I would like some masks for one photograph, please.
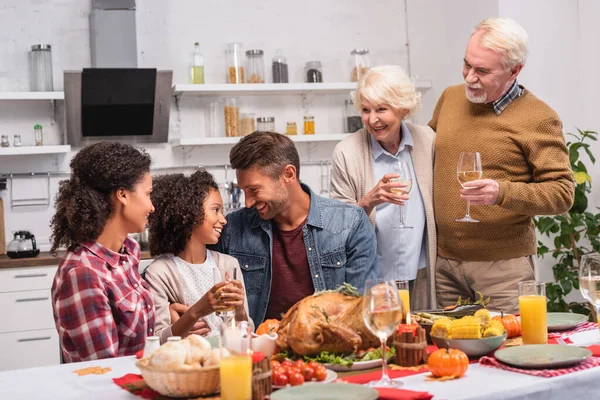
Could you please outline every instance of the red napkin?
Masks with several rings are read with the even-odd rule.
[[[391,388],[375,388],[379,394],[379,400],[428,400],[433,398],[433,395],[427,392],[420,392],[401,389]]]
[[[127,374],[122,377],[118,378],[113,378],[113,380],[117,385],[135,395],[140,396],[145,399],[156,400],[163,398],[165,398],[158,393],[148,387],[147,386],[141,375],[133,374]]]
[[[600,366],[600,358],[591,357],[572,367],[557,369],[525,369],[513,367],[502,363],[491,357],[482,357],[479,361],[480,365],[497,368],[509,371],[547,378],[555,377],[591,368]]]
[[[595,357],[600,357],[600,345],[598,344],[594,345],[592,345],[587,347],[591,352],[592,350],[592,355]]]
[[[346,376],[342,378],[342,380],[349,383],[362,384],[381,379],[382,370],[378,370],[378,371],[362,374],[350,376]],[[388,373],[389,377],[392,379],[403,377],[426,372],[429,370],[425,367],[418,370],[389,370]]]

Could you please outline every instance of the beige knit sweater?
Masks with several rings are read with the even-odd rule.
[[[532,218],[537,215],[553,215],[567,212],[573,204],[574,194],[574,184],[560,119],[552,109],[527,90],[499,115],[494,114],[492,104],[473,104],[466,99],[464,85],[447,88],[440,97],[429,126],[436,131],[434,178],[434,204],[437,227],[438,253],[441,257],[469,261],[492,261],[536,254],[536,234]],[[465,215],[466,203],[459,198],[460,186],[456,177],[457,162],[461,151],[480,151],[484,178],[499,181],[499,195],[495,205],[471,207],[471,215],[481,223],[461,223],[454,220]]]

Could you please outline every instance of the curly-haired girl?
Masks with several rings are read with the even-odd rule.
[[[223,227],[227,222],[222,213],[223,205],[217,184],[209,173],[202,169],[187,177],[182,174],[165,175],[155,179],[152,199],[157,211],[151,215],[149,221],[151,255],[159,255],[143,274],[150,286],[156,306],[156,333],[163,343],[171,335],[182,336],[189,333],[214,336],[218,334],[219,318],[213,313],[235,307],[235,320],[249,320],[242,275],[238,261],[233,257],[206,249],[206,245],[217,243]],[[222,278],[235,269],[240,280],[215,281],[213,270],[219,270]]]
[[[67,246],[67,252],[60,262],[52,287],[53,313],[65,361],[70,362],[129,355],[143,349],[146,335],[154,335],[154,304],[146,283],[141,278],[138,271],[141,247],[126,234],[144,230],[149,216],[154,210],[150,197],[152,179],[149,172],[151,160],[149,155],[131,146],[114,142],[102,142],[83,148],[71,161],[71,178],[61,182],[55,201],[56,212],[51,221],[53,254],[61,246]]]

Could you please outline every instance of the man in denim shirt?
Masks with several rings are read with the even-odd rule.
[[[379,272],[377,261],[375,233],[363,209],[334,200],[320,197],[299,181],[300,166],[298,153],[293,143],[288,137],[276,133],[259,131],[243,138],[230,151],[230,163],[236,171],[238,184],[245,193],[246,208],[226,215],[228,220],[215,250],[234,256],[239,262],[244,276],[250,316],[257,326],[266,319],[278,318],[299,300],[318,291],[334,289],[346,282],[363,291],[366,280],[378,278]]]

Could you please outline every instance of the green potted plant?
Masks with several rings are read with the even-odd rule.
[[[583,131],[577,128],[578,134],[567,133],[567,145],[571,165],[576,183],[574,204],[567,214],[539,217],[535,219],[535,225],[541,234],[553,239],[554,248],[550,248],[538,240],[538,256],[542,258],[550,253],[554,260],[553,270],[554,282],[547,284],[548,312],[572,312],[589,315],[591,311],[588,303],[572,302],[567,303],[566,296],[573,290],[579,290],[578,273],[579,262],[583,254],[600,251],[600,213],[595,213],[599,208],[588,210],[588,196],[591,191],[592,180],[582,156],[586,155],[589,162],[595,164],[595,158],[590,148],[590,141],[596,141],[598,133],[594,131]]]

